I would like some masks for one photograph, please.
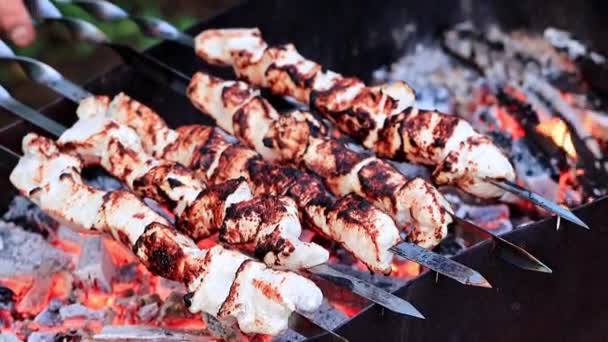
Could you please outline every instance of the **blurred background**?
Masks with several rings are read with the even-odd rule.
[[[67,40],[67,32],[60,27],[46,26],[38,29],[38,34],[36,42],[27,48],[15,49],[16,53],[36,58],[51,65],[70,78],[78,83],[82,83],[100,74],[119,63],[120,59],[110,50],[103,48],[96,48],[87,44],[74,43]],[[196,22],[213,16],[239,3],[239,0],[111,0],[116,4],[133,14],[161,17],[183,30]],[[79,8],[73,5],[55,3],[65,16],[76,17],[90,21],[104,31],[112,41],[127,44],[139,50],[145,49],[160,41],[144,37],[133,23],[127,20],[113,23],[105,23],[96,20]],[[24,102],[35,107],[39,107],[50,102],[58,96],[40,87],[34,87],[16,65],[9,63],[0,66],[0,82],[9,87],[15,96]]]

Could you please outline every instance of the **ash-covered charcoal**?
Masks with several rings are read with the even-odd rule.
[[[85,340],[90,340],[88,334],[84,334],[82,331],[76,330],[72,330],[65,332],[61,332],[56,335],[55,334],[55,338],[53,342],[79,342]]]
[[[41,265],[36,275],[34,276],[32,285],[23,297],[19,301],[16,306],[16,310],[21,314],[27,317],[34,316],[41,312],[44,308],[50,296],[53,282],[53,277],[51,272],[52,264],[46,261],[44,261]]]
[[[163,328],[139,325],[124,325],[120,326],[116,325],[112,325],[108,326],[105,326],[100,332],[93,336],[93,341],[172,341],[195,342],[210,342],[216,340],[206,332],[202,331],[196,332],[177,331]]]
[[[47,307],[35,317],[34,322],[42,325],[49,326],[55,326],[60,324],[63,320],[60,314],[60,310],[63,305],[62,301],[58,299],[52,299]]]
[[[135,280],[138,275],[138,264],[134,262],[133,263],[129,263],[119,267],[114,278],[117,282],[122,283],[129,283]]]
[[[234,325],[227,321],[226,322],[218,320],[218,319],[206,313],[202,315],[204,320],[207,324],[207,328],[213,337],[230,342],[242,341],[243,337],[240,332]]]
[[[45,237],[57,230],[59,225],[57,221],[54,220],[42,211],[35,204],[25,197],[21,196],[15,196],[11,201],[6,212],[3,216],[3,220],[14,223],[28,231],[39,233]]]
[[[547,78],[549,81],[558,80],[563,84],[567,84],[567,89],[582,86],[581,76],[579,71],[568,57],[560,53],[540,35],[527,32],[517,32],[506,33],[495,26],[490,26],[485,31],[475,27],[468,22],[457,25],[443,34],[443,44],[448,52],[476,69],[488,79],[491,84],[503,84],[520,81],[528,73]]]
[[[508,205],[503,204],[476,206],[464,204],[461,204],[456,210],[456,215],[469,220],[482,227],[492,231],[497,234],[502,234],[512,230],[513,226],[510,220],[510,211]]]
[[[194,317],[189,311],[185,304],[185,300],[186,292],[174,292],[170,293],[168,297],[164,301],[159,308],[159,312],[157,316],[157,322],[160,322],[177,318],[181,318]]]
[[[115,276],[116,270],[112,257],[108,248],[104,242],[104,238],[100,236],[92,236],[83,241],[82,251],[74,274],[83,282],[89,286],[96,286],[106,292],[111,292],[112,288],[112,280]]]
[[[60,318],[65,321],[66,320],[76,318],[84,319],[94,321],[98,321],[104,324],[111,322],[111,316],[112,318],[111,310],[108,309],[104,310],[94,310],[87,307],[78,303],[74,303],[76,304],[72,304],[60,307],[59,312]]]
[[[439,245],[434,248],[434,252],[447,256],[454,256],[466,249],[466,244],[463,238],[453,233],[449,233],[441,242]]]
[[[0,277],[7,278],[18,276],[24,276],[39,275],[40,265],[45,264],[49,267],[49,274],[64,270],[70,266],[71,260],[70,256],[48,243],[41,235],[25,231],[20,227],[11,223],[0,221]]]
[[[440,46],[432,45],[418,45],[413,52],[399,59],[388,68],[384,67],[375,71],[373,77],[373,83],[383,83],[397,81],[407,81],[416,91],[417,106],[421,108],[432,108],[445,113],[452,112],[459,99],[468,97],[474,87],[479,84],[481,79],[479,75],[471,69],[460,66],[442,50]]]
[[[79,342],[83,340],[89,340],[86,335],[79,331],[73,330],[72,331],[62,332],[34,332],[29,335],[26,342]]]
[[[144,322],[147,322],[152,320],[158,315],[159,311],[159,305],[156,301],[152,303],[146,304],[140,307],[137,312],[137,315],[140,320]]]

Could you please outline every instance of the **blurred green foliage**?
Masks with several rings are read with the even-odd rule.
[[[20,54],[37,57],[46,57],[56,61],[69,59],[70,60],[77,59],[90,54],[94,47],[86,44],[74,44],[61,38],[62,28],[44,28],[40,30],[38,39],[30,47],[15,49]],[[108,35],[111,41],[127,44],[137,49],[144,49],[158,42],[156,39],[144,37],[135,24],[128,20],[113,22],[103,22],[97,20],[80,8],[74,5],[55,3],[64,16],[84,19],[93,23]],[[161,2],[166,5],[167,1],[132,0],[112,1],[130,13],[145,16],[161,17],[175,25],[180,29],[184,29],[195,23],[199,19],[185,13],[189,10],[183,6],[174,7],[173,12],[161,11]],[[190,2],[195,6],[198,1],[194,0]],[[48,54],[52,48],[52,56]]]

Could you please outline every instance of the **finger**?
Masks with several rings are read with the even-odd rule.
[[[25,46],[30,44],[35,38],[35,33],[31,18],[22,0],[0,0],[0,31],[8,35],[8,38],[14,43],[19,46]]]

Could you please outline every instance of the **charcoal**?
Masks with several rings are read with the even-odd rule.
[[[119,268],[116,275],[116,281],[122,283],[128,283],[134,281],[137,276],[137,271],[138,263],[130,263],[125,265],[124,265]]]
[[[4,309],[5,310],[10,309],[10,308],[14,303],[14,293],[10,288],[2,286],[0,286],[0,309]]]
[[[14,223],[22,227],[27,231],[39,233],[45,237],[56,230],[59,225],[58,222],[53,219],[45,213],[35,204],[27,198],[23,196],[15,196],[12,200],[8,207],[8,209],[3,216],[3,220]]]
[[[54,299],[50,301],[50,302],[46,309],[45,309],[35,317],[34,321],[40,324],[50,326],[56,325],[61,323],[62,321],[60,314],[60,309],[63,304],[62,300]]]
[[[140,320],[145,321],[145,322],[150,321],[153,319],[158,315],[159,311],[159,304],[155,302],[144,305],[142,306],[141,306],[137,312],[137,316],[138,316]]]
[[[89,320],[99,321],[104,322],[110,318],[109,311],[103,310],[94,310],[87,307],[78,303],[62,306],[59,310],[59,314],[62,320],[65,320],[75,318],[83,318]]]
[[[0,277],[7,278],[19,276],[30,276],[38,274],[40,266],[44,261],[49,268],[48,274],[67,269],[72,259],[67,254],[49,244],[43,237],[38,234],[27,232],[20,227],[13,224],[0,221]]]
[[[76,230],[67,226],[63,225],[59,225],[57,229],[57,238],[58,240],[70,242],[79,245],[83,243],[87,236]]]
[[[471,221],[479,226],[492,230],[495,234],[502,234],[512,230],[513,226],[510,220],[510,211],[508,206],[504,204],[475,206],[471,205],[461,204],[456,211],[457,216]]]
[[[211,334],[213,336],[224,341],[233,342],[242,341],[243,337],[239,330],[236,326],[236,322],[228,320],[224,320],[220,321],[215,317],[206,313],[203,313],[203,318],[207,324],[207,328]]]
[[[466,248],[465,241],[460,237],[452,233],[450,233],[434,248],[434,252],[448,257],[457,255]]]
[[[109,325],[111,326],[106,326],[97,334],[92,337],[96,341],[169,341],[182,341],[186,342],[191,341],[203,342],[208,341],[213,341],[213,338],[209,335],[202,332],[197,332],[179,331],[156,327],[136,325],[129,325],[119,326]]]
[[[27,342],[55,342],[55,339],[58,334],[53,332],[32,332],[28,337]]]
[[[158,320],[161,321],[168,318],[181,317],[187,317],[191,315],[187,307],[185,306],[184,299],[185,292],[172,292],[165,300],[161,306],[159,311]]]
[[[113,262],[111,255],[101,236],[93,236],[86,239],[82,247],[82,251],[74,274],[83,282],[90,285],[95,285],[107,292],[111,292],[112,288],[112,280],[116,272],[116,267]]]
[[[26,315],[35,315],[39,313],[44,309],[44,305],[46,304],[49,297],[53,282],[53,278],[50,271],[52,266],[45,261],[41,266],[37,275],[33,280],[33,285],[19,302],[16,307],[17,311]]]
[[[158,294],[175,292],[184,293],[186,292],[186,286],[182,283],[174,281],[164,278],[160,278],[159,281],[158,288],[161,288],[158,292],[160,293]]]
[[[54,342],[78,342],[84,340],[83,335],[80,331],[76,331],[72,330],[72,331],[58,333],[55,337]]]

